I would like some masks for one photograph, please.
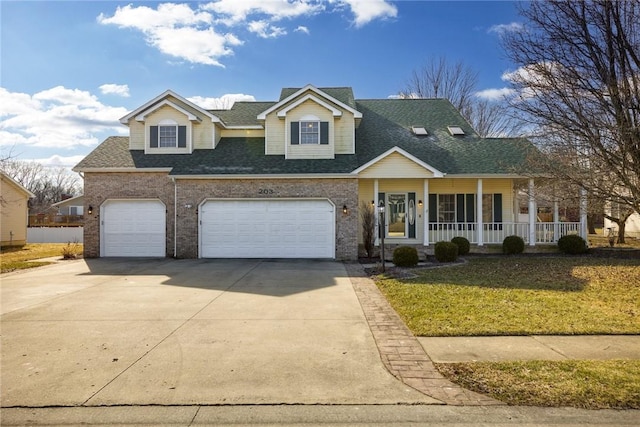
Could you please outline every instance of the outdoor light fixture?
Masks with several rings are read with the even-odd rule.
[[[423,204],[422,200],[420,200],[419,199],[418,204],[421,208],[423,205]]]
[[[91,205],[89,205],[88,209],[88,213],[90,216],[93,212],[93,206]]]
[[[373,199],[371,202],[372,207],[373,206],[375,206],[375,202]]]
[[[348,212],[347,206],[345,205],[344,204],[342,208],[343,214],[347,214]]]

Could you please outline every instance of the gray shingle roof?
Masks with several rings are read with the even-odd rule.
[[[301,160],[285,159],[283,155],[264,155],[264,138],[222,138],[215,150],[196,150],[191,154],[145,155],[142,150],[128,150],[128,137],[111,137],[106,140],[76,166],[76,170],[92,168],[172,168],[171,175],[297,174],[333,174],[350,173],[396,146],[442,172],[449,174],[503,174],[522,173],[528,155],[537,150],[525,139],[499,138],[480,138],[449,101],[441,99],[375,99],[353,101],[354,108],[363,113],[363,117],[356,131],[356,155],[336,155],[336,159],[307,159]],[[237,102],[231,110],[216,110],[211,112],[217,115],[228,125],[241,125],[258,124],[256,116],[274,104],[273,102]],[[446,127],[451,125],[460,126],[465,132],[465,136],[451,136]],[[428,131],[428,136],[417,136],[412,133],[411,126],[422,126]],[[291,90],[293,94],[296,89],[283,89],[283,96]],[[337,96],[343,88],[335,88]]]
[[[258,115],[275,104],[275,102],[251,102],[242,101],[234,103],[231,109],[223,110],[207,110],[221,119],[225,125],[232,126],[260,125],[261,124],[257,119]]]
[[[335,99],[350,107],[355,109],[356,101],[354,97],[352,87],[328,87],[326,88],[316,88],[325,93]],[[298,91],[303,88],[282,88],[279,102],[286,98],[292,95]]]
[[[442,99],[384,99],[380,100],[358,100],[356,108],[364,115],[356,133],[356,149],[359,164],[363,165],[395,146],[401,148],[442,172],[449,174],[500,174],[521,172],[526,158],[534,147],[525,139],[505,138],[480,138],[448,100]],[[465,132],[465,136],[452,136],[446,128],[451,125],[460,126]],[[411,126],[424,126],[429,136],[417,136],[412,133]]]

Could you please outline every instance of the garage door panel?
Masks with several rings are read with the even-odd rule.
[[[101,223],[101,236],[103,240],[103,246],[102,256],[107,257],[164,257],[166,253],[166,207],[158,200],[123,200],[121,201],[107,201],[104,206]]]
[[[201,258],[333,258],[335,253],[334,243],[335,209],[328,200],[271,200],[266,201],[246,200],[238,200],[230,201],[217,200],[206,202],[201,208],[200,214]]]

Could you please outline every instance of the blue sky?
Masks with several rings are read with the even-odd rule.
[[[353,86],[355,98],[386,98],[400,92],[413,71],[431,59],[444,55],[451,62],[461,61],[479,72],[480,84],[478,96],[490,97],[508,85],[503,76],[515,68],[506,60],[499,43],[500,33],[521,25],[513,2],[492,1],[278,0],[214,0],[206,2],[26,1],[0,1],[0,146],[2,153],[23,160],[36,160],[48,165],[73,166],[109,135],[127,135],[127,129],[118,119],[169,88],[207,109],[229,104],[235,99],[264,101],[277,100],[281,87],[322,86]]]

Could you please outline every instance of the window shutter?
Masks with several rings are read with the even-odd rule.
[[[432,223],[437,223],[438,221],[438,214],[437,209],[438,205],[437,194],[429,194],[429,207],[428,205],[429,213],[429,222]]]
[[[377,205],[376,210],[380,205],[385,206],[385,221],[384,221],[386,224],[386,204],[385,193],[378,193],[378,207]],[[378,215],[379,234],[379,238],[382,238],[386,228],[384,223],[380,225],[380,218]]]
[[[158,126],[150,126],[150,148],[158,148]]]
[[[329,123],[327,122],[320,122],[320,144],[324,145],[328,145],[329,143]]]
[[[299,143],[299,122],[291,122],[291,136],[290,134],[291,145],[298,145]]]
[[[186,126],[179,126],[178,129],[178,147],[181,148],[186,148],[187,144],[186,143]]]
[[[465,220],[465,208],[464,210],[465,195],[463,194],[456,194],[456,222],[459,223],[463,223]]]
[[[412,207],[413,212],[411,212],[411,217],[413,218],[413,222],[409,221],[408,230],[409,235],[407,236],[410,238],[416,238],[416,206],[415,193],[411,192],[408,195],[408,206]]]
[[[466,194],[466,222],[471,223],[475,222],[475,194]]]
[[[494,216],[493,221],[496,223],[500,223],[503,221],[502,216],[502,194],[498,193],[497,193],[493,195],[493,214]]]

